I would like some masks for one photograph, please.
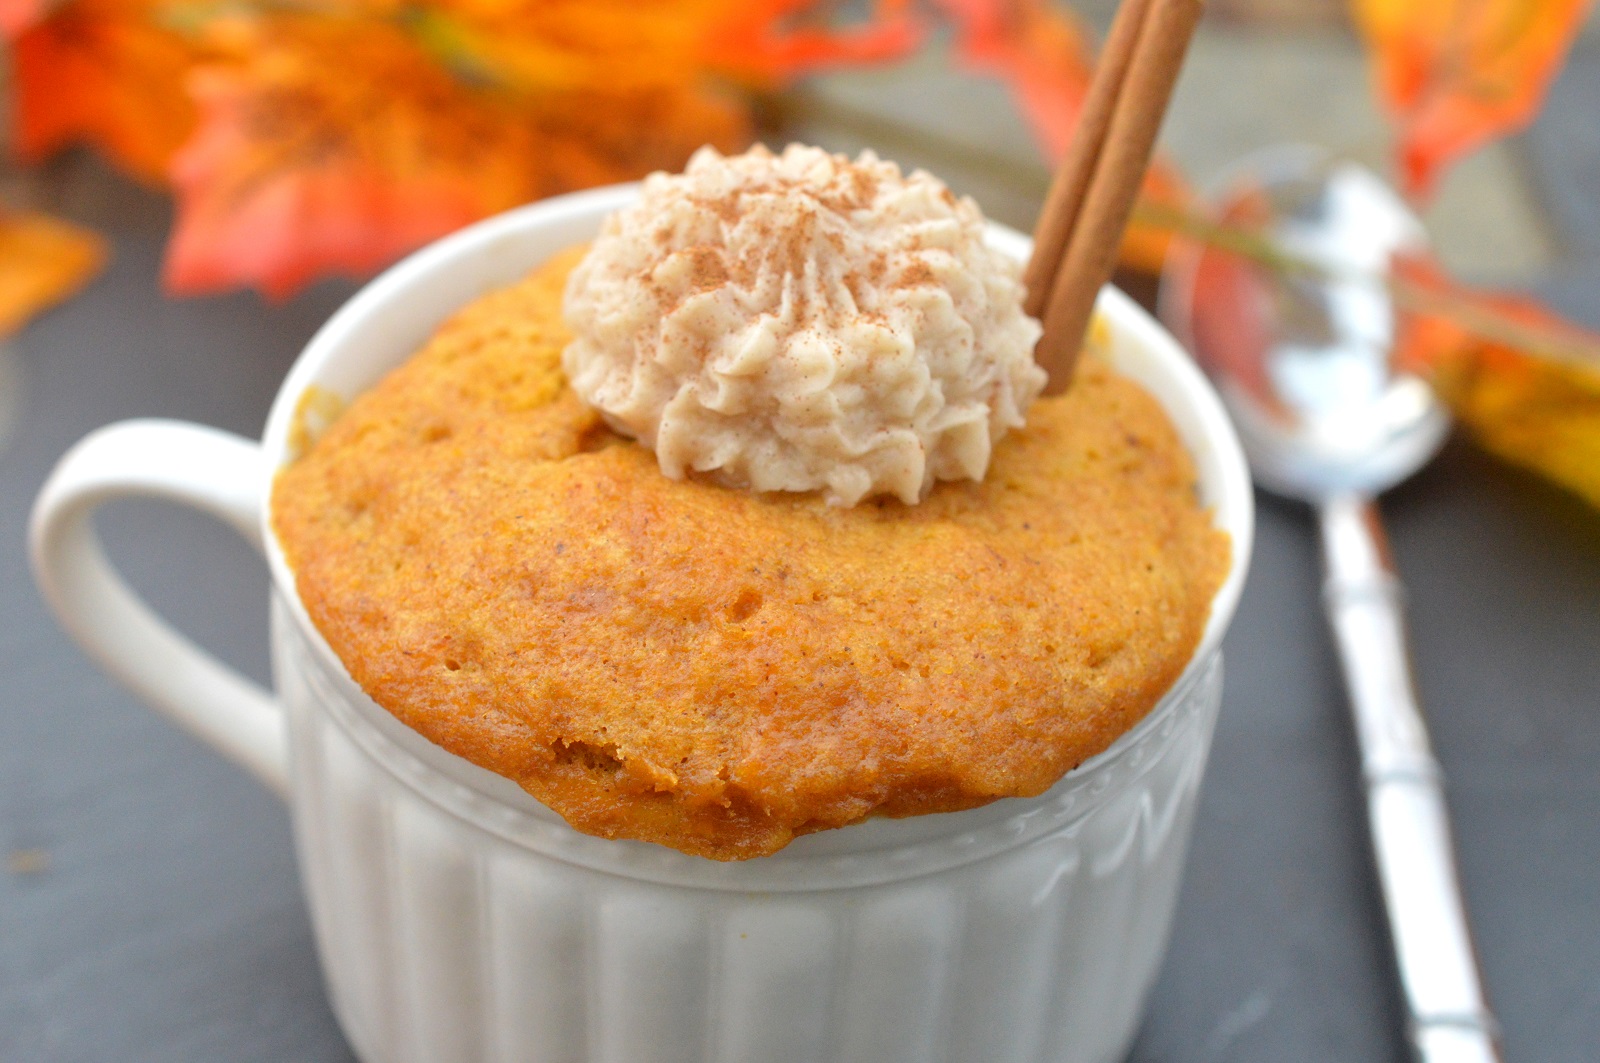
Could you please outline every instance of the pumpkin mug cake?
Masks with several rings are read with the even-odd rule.
[[[414,357],[352,403],[275,481],[271,518],[308,614],[354,678],[387,711],[444,749],[513,780],[583,833],[646,840],[722,861],[765,856],[805,834],[877,817],[954,811],[1040,793],[1140,721],[1190,663],[1229,565],[1229,542],[1196,497],[1194,464],[1160,404],[1089,351],[1067,393],[1044,399],[1031,350],[1039,327],[1022,313],[1017,264],[986,247],[978,209],[927,175],[793,146],[782,154],[698,155],[684,175],[655,175],[595,239],[459,311]]]

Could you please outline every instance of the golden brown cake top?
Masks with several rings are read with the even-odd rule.
[[[583,832],[651,841],[721,860],[771,854],[799,835],[864,819],[971,808],[1001,797],[1035,795],[1139,721],[1180,674],[1199,640],[1228,563],[1228,541],[1194,500],[1194,468],[1157,402],[1090,357],[1067,394],[1035,403],[1025,429],[1002,440],[985,481],[942,484],[918,507],[888,500],[840,510],[816,495],[758,494],[662,476],[650,451],[615,436],[569,391],[560,370],[562,285],[577,256],[568,252],[516,285],[467,306],[411,360],[354,403],[274,487],[273,521],[311,618],[361,686],[401,720],[444,748],[514,780]]]

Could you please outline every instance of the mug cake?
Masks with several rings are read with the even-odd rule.
[[[359,685],[398,719],[447,750],[513,780],[581,832],[648,841],[721,861],[773,854],[796,836],[877,817],[953,811],[1042,792],[1143,718],[1190,661],[1228,567],[1229,541],[1194,495],[1194,465],[1158,402],[1089,352],[1066,394],[1043,399],[1031,354],[1038,327],[1021,313],[1017,265],[983,246],[978,209],[924,173],[903,176],[891,164],[792,147],[781,155],[698,156],[685,175],[656,175],[590,246],[555,256],[522,281],[467,305],[407,362],[346,408],[273,486],[272,522],[309,615]]]

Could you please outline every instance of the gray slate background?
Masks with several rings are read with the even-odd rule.
[[[243,773],[149,712],[93,669],[50,621],[32,586],[22,551],[27,507],[55,458],[86,430],[126,416],[179,416],[255,436],[274,390],[301,345],[352,288],[325,283],[283,307],[267,308],[251,295],[175,303],[161,298],[154,282],[169,217],[165,203],[75,160],[48,176],[57,207],[112,234],[118,257],[89,293],[27,330],[10,352],[23,406],[0,462],[0,667],[10,679],[0,710],[0,948],[0,1062],[9,1063],[331,1062],[352,1060],[324,1000],[282,807]],[[1568,1063],[1600,1059],[1600,513],[1456,440],[1431,467],[1385,500],[1392,537],[1410,592],[1418,680],[1450,786],[1463,875],[1510,1061]],[[1404,1059],[1400,1015],[1357,797],[1355,753],[1319,610],[1313,529],[1305,511],[1263,497],[1256,560],[1227,649],[1228,689],[1169,959],[1132,1059],[1189,1063]],[[265,679],[265,572],[250,550],[219,526],[174,509],[125,502],[102,522],[115,559],[159,608],[228,659]],[[1562,245],[1558,270],[1541,288],[1565,311],[1600,328],[1600,61],[1583,57],[1560,82],[1546,117],[1518,150]]]

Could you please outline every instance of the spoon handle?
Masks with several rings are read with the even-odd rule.
[[[1457,874],[1439,766],[1432,753],[1412,679],[1402,613],[1403,594],[1375,503],[1362,495],[1338,495],[1319,506],[1325,567],[1324,598],[1349,694],[1361,756],[1377,868],[1408,1013],[1412,1046],[1422,1063],[1497,1063],[1501,1058],[1497,1026],[1486,1004]]]

